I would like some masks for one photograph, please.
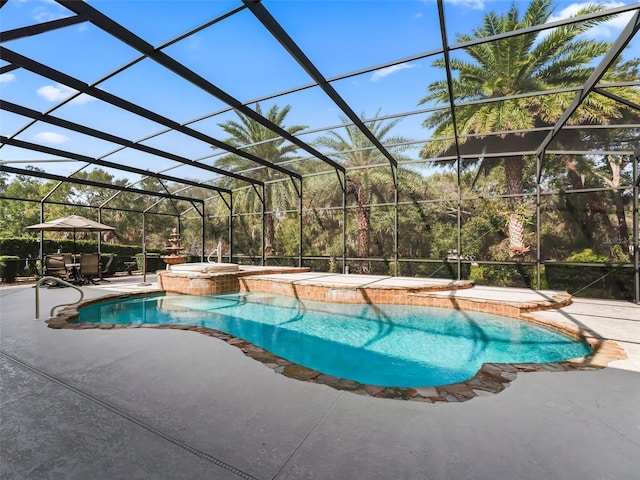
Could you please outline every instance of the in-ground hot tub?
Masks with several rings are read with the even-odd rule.
[[[231,263],[213,263],[204,262],[200,263],[187,263],[172,265],[170,266],[169,271],[173,273],[204,273],[202,274],[211,273],[234,272],[239,270],[239,265]]]
[[[238,292],[240,288],[239,277],[244,277],[252,275],[259,275],[273,273],[286,273],[309,272],[309,267],[287,267],[243,266],[232,263],[206,263],[188,263],[173,265],[169,269],[158,271],[158,286],[167,292],[194,295],[209,295],[227,292]]]
[[[238,275],[240,272],[239,265],[232,263],[214,263],[202,262],[200,263],[187,263],[172,265],[166,270],[158,272],[158,283],[161,288],[168,292],[195,295],[207,295],[226,292],[239,291]]]

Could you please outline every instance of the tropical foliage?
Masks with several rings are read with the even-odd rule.
[[[481,161],[478,174],[500,164],[505,170],[507,195],[521,195],[525,190],[525,169],[532,160],[522,156],[504,155],[499,162],[483,158],[486,153],[505,151],[532,151],[539,145],[541,137],[523,132],[528,129],[549,127],[554,124],[575,98],[576,93],[565,88],[581,86],[592,74],[594,60],[605,54],[611,46],[609,42],[586,39],[581,34],[609,18],[605,17],[565,25],[541,33],[525,29],[546,23],[554,12],[552,0],[533,0],[523,14],[515,2],[506,14],[489,13],[484,17],[482,25],[468,34],[457,35],[458,42],[467,42],[523,29],[525,33],[489,43],[477,43],[463,48],[469,60],[458,57],[451,60],[451,69],[455,76],[452,87],[456,102],[463,104],[455,109],[456,132],[449,109],[435,111],[424,121],[424,126],[433,130],[433,136],[443,140],[426,144],[421,153],[422,158],[454,154],[456,137],[459,145],[466,145],[466,151],[473,151]],[[568,125],[607,124],[621,118],[629,107],[604,95],[590,94],[568,121]],[[525,223],[528,215],[520,198],[511,196],[509,204],[508,221],[509,250],[512,255],[523,255],[530,249],[524,242]],[[419,103],[447,103],[450,96],[447,81],[437,81],[428,86],[428,94]],[[640,93],[632,88],[620,87],[610,92],[638,102]],[[622,69],[611,69],[603,78],[608,81],[625,78],[630,70],[628,66]],[[564,134],[565,147],[577,146],[582,140],[579,130],[573,135]],[[576,16],[603,11],[604,5],[591,4],[577,12]],[[433,66],[445,68],[444,60],[437,60]],[[550,95],[538,93],[553,91]]]
[[[370,141],[362,131],[342,115],[341,120],[346,126],[340,131],[332,131],[327,135],[320,137],[314,142],[332,152],[343,152],[340,156],[347,171],[345,190],[347,197],[354,200],[356,208],[357,238],[356,256],[365,259],[370,256],[371,238],[371,205],[375,202],[383,203],[393,201],[394,181],[391,168],[380,168],[380,164],[389,164],[387,160],[378,149],[374,148]],[[395,145],[405,145],[411,140],[397,135],[391,135],[391,130],[398,125],[399,120],[385,121],[374,120],[366,123],[366,127],[384,144]],[[327,195],[322,200],[330,202],[330,198],[342,194],[339,184],[334,180],[330,185],[315,185],[312,189]],[[402,185],[408,188],[415,187],[411,184],[420,181],[408,171],[403,171]],[[397,160],[403,160],[402,153],[407,147],[390,147],[390,151]],[[370,273],[370,263],[366,260],[359,261],[357,270],[361,273]],[[363,112],[360,119],[364,121],[366,117]]]
[[[258,168],[256,162],[230,153],[216,161],[215,166],[235,172],[247,172],[248,176],[267,183],[264,201],[265,215],[265,256],[276,254],[275,235],[275,219],[279,211],[287,210],[295,201],[296,195],[292,182],[283,182],[271,183],[274,179],[281,178],[282,174],[266,167]],[[229,136],[225,139],[226,143],[256,156],[273,164],[277,164],[289,161],[295,158],[296,146],[287,142],[272,131],[240,112],[236,112],[238,119],[225,122],[220,125]],[[307,127],[301,125],[285,126],[286,117],[292,108],[288,105],[281,109],[275,104],[263,116],[293,135]],[[244,212],[261,212],[262,200],[258,192],[245,188],[235,199],[236,205]],[[236,180],[227,180],[228,186],[237,188],[240,182]],[[263,115],[261,104],[256,104],[256,113]]]

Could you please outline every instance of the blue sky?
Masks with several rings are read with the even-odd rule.
[[[332,0],[314,1],[266,0],[262,2],[327,79],[438,49],[442,46],[435,0]],[[309,84],[311,80],[249,12],[245,10],[163,51],[243,102]],[[87,23],[4,44],[9,48],[91,84],[140,55]],[[162,68],[147,58],[121,74],[98,87],[182,123],[225,109],[224,104]],[[418,104],[430,82],[444,78],[443,71],[431,68],[434,57],[404,62],[394,67],[354,76],[335,82],[333,86],[358,114],[394,114],[424,108]],[[209,20],[240,5],[240,1],[182,0],[101,0],[88,2],[156,47]],[[165,127],[130,115],[89,97],[80,97],[55,111],[54,115],[133,140],[162,131]],[[45,112],[73,93],[67,87],[20,69],[0,77],[1,98]],[[293,106],[285,124],[307,125],[311,130],[338,124],[340,112],[317,87],[263,102],[263,112],[273,104]],[[99,158],[114,150],[117,146],[45,124],[36,124],[17,138]],[[71,15],[65,8],[49,0],[11,0],[0,10],[2,31]],[[455,43],[455,34],[472,30],[489,10],[501,12],[509,8],[512,2],[483,0],[448,0],[445,5],[450,42]],[[195,160],[212,153],[208,145],[171,132],[143,142]],[[175,166],[174,162],[122,151],[105,159],[156,170]],[[231,111],[190,125],[195,129],[224,141],[225,135],[217,124],[237,117]],[[631,15],[625,14],[590,31],[589,37],[613,41]],[[424,115],[403,119],[394,133],[417,140],[429,137],[421,125]],[[26,123],[26,119],[3,111],[0,118],[0,134],[9,136]],[[0,148],[0,160],[46,159],[51,157],[10,147]],[[553,20],[565,18],[579,10],[580,2],[558,1]],[[52,164],[41,168],[58,173],[72,172],[78,164]],[[172,173],[189,174],[186,166]],[[605,2],[615,8],[623,2]],[[310,142],[317,134],[303,137]],[[630,48],[637,50],[637,38]]]

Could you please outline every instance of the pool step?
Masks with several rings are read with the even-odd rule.
[[[453,290],[445,292],[421,292],[409,294],[415,297],[426,299],[430,299],[429,305],[499,314],[521,319],[522,315],[538,311],[562,308],[571,304],[571,295],[564,291],[548,291],[525,289],[477,286],[467,290]]]

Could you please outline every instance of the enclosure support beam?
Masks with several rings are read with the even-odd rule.
[[[232,263],[233,249],[233,219],[233,195],[232,191],[229,195],[229,201],[228,205],[229,211],[228,237],[229,241],[229,262]]]
[[[71,17],[67,17],[55,20],[45,22],[29,26],[1,32],[0,37],[0,42],[4,43],[10,41],[37,35],[81,23],[85,22],[88,20],[78,15]]]
[[[593,92],[594,91],[617,102],[621,103],[626,106],[633,109],[640,111],[640,105],[636,103],[608,91],[603,88],[594,88]]]
[[[632,161],[633,166],[632,171],[634,184],[633,191],[633,251],[634,273],[634,300],[636,304],[640,304],[640,264],[639,225],[639,207],[640,185],[640,178],[638,165],[640,162],[640,144],[636,149],[633,156]]]
[[[110,94],[103,90],[88,85],[75,78],[61,73],[45,65],[23,56],[4,47],[0,52],[0,58],[8,62],[19,64],[23,68],[62,84],[110,104],[179,132],[257,163],[279,171],[283,170],[288,175],[298,176],[300,175],[273,164],[227,144],[207,135],[180,124],[168,118],[147,110],[140,106]],[[234,178],[251,183],[262,183],[248,177],[243,177],[231,172],[198,162],[189,162],[188,165],[225,176]]]
[[[445,14],[442,0],[438,0],[437,4],[438,8],[441,38],[443,47],[443,53],[448,90],[448,97],[452,123],[456,156],[457,184],[457,246],[456,250],[457,264],[457,279],[461,280],[461,193],[461,164],[460,143],[458,135],[455,107],[455,101],[453,89],[453,77],[451,70],[448,39],[446,31],[446,27]]]
[[[386,158],[395,166],[397,162],[380,142],[365,125],[362,121],[329,83],[311,61],[270,13],[261,3],[251,0],[243,0],[245,5],[289,54],[306,72],[324,92],[353,123]],[[337,169],[344,168],[323,155],[314,154],[314,152],[307,150],[318,158]]]
[[[86,3],[66,0],[56,0],[61,4],[73,12],[86,18],[93,24],[124,43],[137,50],[148,58],[183,78],[189,82],[282,137],[318,158],[329,161],[329,159],[313,148],[274,123],[263,117],[256,112],[194,72],[165,53],[157,49],[98,10]],[[253,157],[252,160],[274,169],[282,171],[282,167],[273,164],[257,157]],[[248,159],[247,153],[239,150],[235,153]],[[288,175],[299,176],[295,172],[289,171]],[[229,149],[229,145],[224,145]]]
[[[394,252],[394,276],[399,276],[399,234],[398,230],[399,218],[398,209],[399,195],[398,191],[397,170],[397,166],[391,166],[394,183],[394,246],[393,244]]]
[[[593,71],[590,77],[584,82],[583,86],[567,109],[563,113],[556,122],[552,130],[547,135],[538,148],[536,154],[543,152],[549,145],[590,93],[596,86],[599,81],[618,58],[620,54],[640,28],[640,12],[636,12],[621,33],[618,38]]]
[[[299,184],[297,184],[294,178],[290,178],[293,184],[297,194],[298,198],[298,267],[302,267],[302,239],[303,235],[302,220],[302,215],[303,201],[302,190],[303,186],[302,183],[302,179],[299,179]]]
[[[69,129],[77,132],[139,151],[171,160],[186,165],[195,166],[216,173],[220,173],[220,169],[195,162],[187,158],[145,145],[130,141],[126,139],[78,124],[9,102],[3,101],[0,107],[1,109],[60,127]],[[104,160],[104,156],[100,158],[87,157],[78,159],[108,168],[121,169],[128,171],[119,164]],[[167,179],[177,182],[214,190],[226,190],[198,182],[184,182],[173,177]],[[239,180],[260,184],[260,182],[229,171],[229,175]],[[151,173],[146,170],[139,170],[131,173],[139,173],[144,176]],[[72,154],[60,151],[59,156],[68,156]],[[37,146],[33,145],[27,148],[35,150]],[[14,138],[8,138],[12,141],[20,141]]]
[[[146,283],[146,214],[144,211],[142,214],[142,259],[143,279],[143,283]]]
[[[156,179],[166,193],[170,194],[171,192],[170,191],[162,180],[161,178],[157,177]],[[173,199],[169,199],[171,205],[178,216],[179,219],[180,217],[180,212],[179,212],[175,202],[174,203]],[[191,202],[192,206],[194,206],[193,202]],[[177,226],[180,227],[180,225]],[[177,229],[180,230],[180,228]]]
[[[461,273],[461,258],[462,254],[461,249],[461,238],[462,216],[462,198],[461,175],[461,159],[459,155],[456,162],[457,174],[457,245],[456,249],[457,265],[457,280],[461,280],[462,276]]]
[[[164,198],[170,198],[192,202],[200,202],[203,200],[161,192],[153,192],[146,190],[117,185],[70,177],[32,170],[20,169],[0,164],[0,172],[4,172],[46,179],[91,186],[95,187],[135,193],[148,196],[152,196]]]
[[[265,240],[266,218],[265,185],[262,183],[260,191],[255,185],[251,185],[261,202],[261,266],[265,266]]]
[[[298,257],[298,267],[302,267],[303,243],[303,220],[302,216],[303,202],[302,187],[303,189],[302,182],[302,178],[300,181],[300,193],[298,207],[298,232],[299,236]]]
[[[30,150],[83,162],[87,163],[71,175],[79,172],[91,164],[123,171],[140,175],[144,177],[150,175],[156,178],[160,182],[164,180],[180,184],[180,183],[209,190],[220,191],[229,191],[221,188],[182,178],[159,173],[152,173],[147,170],[129,166],[123,165],[62,150],[6,137],[0,135],[0,142],[9,145]]]
[[[536,214],[535,212],[536,218],[536,288],[541,290],[541,268],[542,264],[541,253],[541,239],[540,235],[541,227],[541,186],[540,184],[541,180],[544,151],[536,156]]]
[[[266,258],[265,251],[265,244],[266,216],[266,205],[265,198],[266,200],[265,193],[266,195],[264,183],[261,188],[262,193],[261,198],[261,218],[262,222],[261,237],[261,265],[264,266]]]
[[[98,258],[101,258],[102,235],[102,231],[98,231],[97,247],[99,256],[101,256]],[[101,205],[98,209],[98,223],[102,223],[102,210]]]
[[[41,261],[41,274],[44,275],[45,268],[44,263],[43,245],[44,243],[44,231],[40,229],[39,236],[39,258]],[[40,202],[40,223],[44,223],[44,198]]]
[[[181,217],[179,213],[178,213],[176,217],[176,221],[177,227],[176,227],[178,235],[178,239],[182,238],[181,237],[182,232],[182,228]]]
[[[338,176],[342,191],[342,265],[343,273],[346,274],[350,272],[346,263],[346,244],[347,222],[346,208],[347,200],[346,198],[347,194],[346,184],[347,180],[346,175],[346,171],[342,171],[342,179],[338,173]]]
[[[205,241],[206,227],[205,223],[206,213],[206,206],[204,202],[203,202],[202,206],[201,219],[201,256],[200,261],[203,262],[205,261]]]

